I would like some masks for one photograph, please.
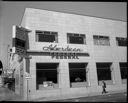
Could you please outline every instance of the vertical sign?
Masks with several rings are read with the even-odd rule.
[[[13,48],[12,47],[12,52],[17,54],[22,55],[24,56],[26,53],[26,43],[28,32],[30,32],[30,30],[26,29],[25,28],[14,25],[13,27],[12,34],[12,42],[13,40],[12,44]]]

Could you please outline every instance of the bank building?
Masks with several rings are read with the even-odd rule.
[[[29,98],[30,100],[40,98],[51,98],[58,97],[69,98],[87,96],[97,94],[102,92],[102,81],[104,80],[107,86],[106,90],[109,92],[113,91],[126,90],[127,88],[127,35],[126,22],[123,21],[101,18],[81,15],[51,11],[31,8],[26,8],[20,26],[13,26],[13,34],[12,41],[13,41],[11,57],[10,58],[10,69],[15,70],[13,76],[15,79],[15,86],[14,93],[21,95],[24,99]]]

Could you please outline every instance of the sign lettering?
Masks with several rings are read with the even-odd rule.
[[[51,43],[51,45],[43,47],[43,50],[46,51],[67,51],[68,53],[68,51],[81,52],[83,50],[75,48],[71,48],[68,46],[65,48],[61,47],[57,47],[57,45],[54,45],[54,47]]]
[[[75,53],[53,53],[55,52],[51,53],[52,60],[53,58],[60,59],[79,59],[77,54]]]
[[[74,53],[75,52],[79,52],[83,51],[79,48],[73,48],[69,47],[69,44],[66,48],[62,47],[57,47],[57,45],[52,45],[51,43],[51,45],[43,47],[43,50],[46,51],[51,51],[51,56],[53,60],[53,58],[60,59],[79,59],[77,53]],[[54,51],[55,51],[55,52],[54,53]],[[56,51],[57,51],[57,52],[56,53]],[[73,52],[73,53],[72,53],[72,52]]]

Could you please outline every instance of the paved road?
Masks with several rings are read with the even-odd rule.
[[[84,97],[71,99],[59,100],[54,100],[54,102],[127,102],[127,93],[121,93],[109,94],[110,93],[107,94],[103,95],[105,94],[98,96]]]

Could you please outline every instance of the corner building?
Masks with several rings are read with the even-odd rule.
[[[25,98],[33,99],[37,98],[46,97],[52,97],[59,96],[67,98],[73,97],[86,96],[93,94],[101,93],[102,91],[101,81],[104,80],[107,85],[106,91],[111,91],[126,90],[127,84],[127,65],[126,67],[127,61],[127,35],[126,22],[101,18],[80,15],[65,13],[36,9],[30,8],[26,8],[22,19],[21,26],[32,31],[28,34],[27,47],[27,54],[28,58],[23,59],[23,78],[23,82],[16,91],[20,90],[18,93],[22,94]],[[27,79],[24,77],[25,71],[31,75],[31,78]]]

